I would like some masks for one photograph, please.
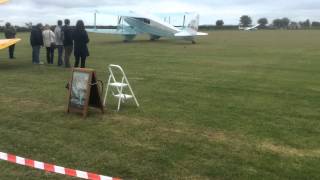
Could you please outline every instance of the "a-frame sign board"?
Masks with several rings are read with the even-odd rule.
[[[69,113],[71,112],[82,113],[83,117],[87,117],[88,111],[89,106],[101,109],[102,113],[104,112],[101,96],[100,94],[95,71],[92,69],[74,68],[72,73],[72,77],[69,86],[68,107],[67,112]]]

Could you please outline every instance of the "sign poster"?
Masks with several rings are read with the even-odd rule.
[[[77,72],[77,71],[73,73],[72,86],[71,90],[70,105],[71,106],[75,108],[84,109],[86,101],[86,95],[89,87],[88,87],[90,75],[90,73],[84,72]]]
[[[75,112],[82,113],[84,117],[86,117],[88,112],[88,107],[90,106],[98,108],[100,108],[103,114],[103,107],[101,97],[97,83],[95,71],[91,69],[87,69],[75,68],[73,71],[71,81],[69,84],[69,89],[68,108],[67,112]]]

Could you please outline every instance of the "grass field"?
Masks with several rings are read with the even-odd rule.
[[[90,47],[91,55],[87,63],[88,67],[96,69],[99,79],[106,81],[107,77],[106,66],[112,63],[121,65],[125,70],[141,105],[139,110],[132,104],[124,105],[119,113],[114,112],[116,103],[111,102],[104,115],[91,108],[88,119],[83,119],[78,114],[65,114],[67,93],[65,86],[71,75],[70,70],[47,65],[39,66],[31,64],[31,49],[28,42],[29,34],[18,34],[24,40],[16,46],[16,59],[12,61],[7,59],[7,51],[0,51],[0,82],[1,86],[0,103],[0,151],[59,165],[127,179],[320,179],[320,50],[320,31],[259,31],[255,32],[218,31],[198,40],[198,44],[168,40],[153,42],[145,41],[148,37],[142,37],[131,43],[121,43],[121,37],[90,34]],[[0,179],[73,179],[7,163],[0,161]]]

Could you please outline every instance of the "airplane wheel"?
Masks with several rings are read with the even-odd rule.
[[[192,41],[192,44],[196,44],[196,41]]]
[[[150,41],[155,41],[159,40],[159,38],[151,38]]]

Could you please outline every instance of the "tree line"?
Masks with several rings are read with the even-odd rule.
[[[284,18],[274,19],[270,24],[269,21],[267,18],[262,18],[258,19],[257,24],[260,24],[259,28],[262,29],[312,29],[310,28],[316,29],[320,29],[320,22],[315,21],[311,22],[308,18],[307,20],[298,22],[292,21],[289,18],[285,17]],[[249,27],[253,25],[253,22],[251,17],[247,15],[243,15],[242,17],[241,15],[239,22],[239,26],[245,27]],[[224,26],[224,21],[222,20],[217,20],[216,23],[216,27],[219,28],[223,28]]]

